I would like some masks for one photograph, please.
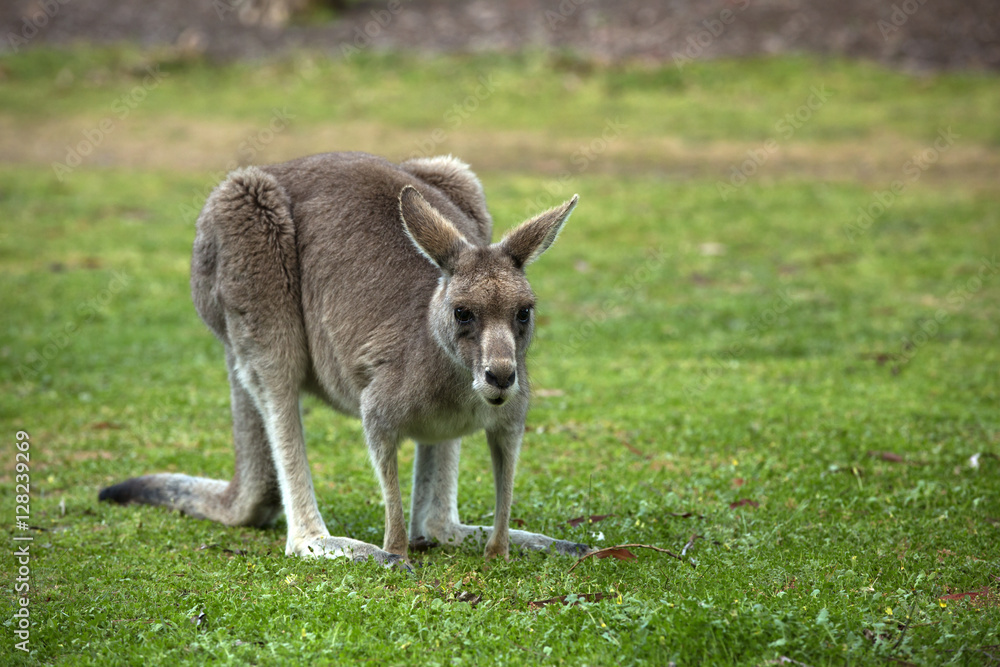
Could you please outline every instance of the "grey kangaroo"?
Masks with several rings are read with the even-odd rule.
[[[199,217],[192,261],[191,289],[198,314],[224,345],[230,383],[236,470],[230,482],[177,474],[156,474],[135,478],[101,490],[100,500],[161,505],[229,525],[265,526],[284,510],[288,524],[286,555],[368,559],[389,565],[407,558],[408,540],[397,470],[397,448],[405,437],[416,441],[409,537],[415,543],[455,543],[485,539],[485,558],[509,557],[509,545],[568,554],[586,554],[588,546],[509,528],[514,476],[530,397],[525,358],[535,323],[535,298],[523,270],[552,244],[578,201],[576,197],[521,224],[496,243],[491,243],[492,222],[480,182],[465,163],[451,157],[413,159],[398,165],[364,153],[333,153],[234,171],[211,193]],[[300,412],[300,391],[315,393],[334,409],[361,419],[370,457],[381,487],[385,510],[384,547],[330,534],[319,512],[307,459]],[[493,527],[460,524],[456,499],[461,437],[484,428],[491,456],[495,488]]]

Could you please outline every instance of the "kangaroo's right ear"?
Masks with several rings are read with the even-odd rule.
[[[400,211],[404,231],[419,252],[439,268],[445,275],[450,276],[454,273],[456,263],[459,255],[464,248],[471,246],[463,234],[423,197],[413,186],[407,185],[402,190],[399,197]]]
[[[523,223],[507,234],[500,243],[513,260],[516,266],[523,268],[535,260],[552,245],[566,221],[574,209],[579,199],[578,195],[574,195],[571,200],[542,213]]]

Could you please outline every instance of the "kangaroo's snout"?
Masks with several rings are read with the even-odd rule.
[[[485,369],[486,382],[492,386],[502,390],[510,388],[516,382],[516,372],[514,369],[494,371],[490,368]]]
[[[481,360],[477,365],[475,387],[487,402],[494,405],[500,405],[519,391],[517,374],[518,360],[523,356],[525,341],[518,341],[518,337],[512,326],[504,320],[498,320],[485,325],[481,343]]]
[[[515,366],[508,364],[497,365],[487,366],[484,370],[485,385],[479,385],[480,393],[488,403],[497,406],[501,405],[518,390]]]
[[[495,360],[483,366],[481,374],[474,382],[474,387],[485,400],[492,405],[497,406],[501,405],[518,392],[519,387],[517,382],[516,361],[512,359]]]

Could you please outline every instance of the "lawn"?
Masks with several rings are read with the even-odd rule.
[[[995,75],[962,73],[914,76],[851,61],[789,58],[665,65],[601,65],[567,55],[453,56],[358,55],[343,62],[304,53],[278,61],[217,66],[165,53],[79,48],[69,52],[34,50],[0,60],[0,392],[0,419],[8,443],[2,473],[9,553],[29,544],[27,592],[14,593],[20,564],[13,554],[0,559],[7,590],[2,603],[4,664],[669,664],[999,664],[1000,657],[1000,206],[995,177],[1000,163],[1000,83]],[[286,558],[283,520],[272,530],[227,528],[156,509],[97,504],[99,488],[142,473],[172,470],[226,479],[231,473],[229,398],[221,347],[198,319],[189,299],[188,266],[197,206],[231,166],[347,147],[401,158],[454,151],[481,174],[498,231],[578,191],[582,201],[556,245],[528,271],[539,300],[539,325],[529,364],[535,394],[515,489],[514,515],[526,529],[605,547],[626,543],[659,546],[682,558],[635,546],[626,560],[513,553],[511,561],[484,563],[477,548],[438,548],[413,555],[414,575],[364,564]],[[381,543],[383,513],[359,423],[306,399],[305,426],[320,508],[333,533]],[[466,438],[459,490],[463,520],[490,524],[493,492],[485,438]],[[28,434],[29,529],[15,526],[17,431]],[[30,654],[17,649],[18,608],[28,596]],[[400,467],[409,470],[413,446],[403,445]]]

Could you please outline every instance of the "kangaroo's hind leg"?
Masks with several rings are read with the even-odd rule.
[[[231,352],[234,385],[239,383],[257,410],[269,451],[288,526],[286,554],[299,556],[369,558],[388,564],[402,559],[371,544],[330,535],[319,511],[306,453],[299,398],[311,362],[303,319],[299,260],[291,198],[273,175],[253,167],[234,172],[211,196],[199,225],[200,242],[196,241],[197,266],[192,271],[199,311]]]
[[[281,511],[281,497],[263,421],[251,398],[236,377],[232,352],[226,351],[231,389],[231,402],[235,451],[235,469],[232,479],[227,481],[169,473],[147,475],[131,479],[102,490],[98,499],[105,501],[159,505],[180,511],[191,516],[220,522],[227,525],[263,526],[270,524]]]

